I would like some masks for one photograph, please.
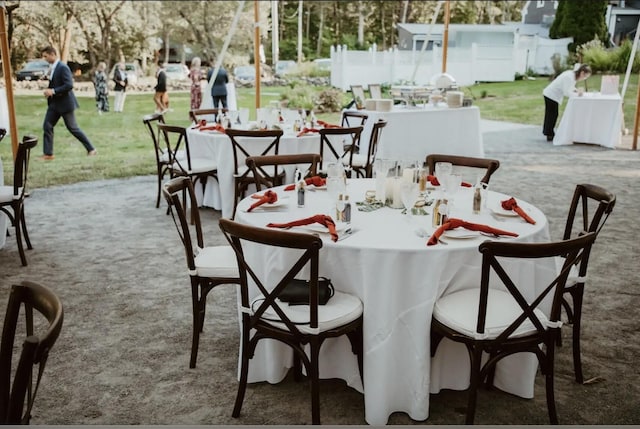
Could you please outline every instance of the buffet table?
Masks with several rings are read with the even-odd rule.
[[[568,145],[574,143],[586,143],[595,144],[610,148],[614,148],[620,144],[623,118],[621,95],[617,94],[611,95],[602,95],[598,93],[586,93],[582,96],[575,95],[569,98],[553,141],[553,145]]]
[[[234,204],[234,160],[232,144],[230,139],[226,134],[215,131],[202,131],[190,128],[187,132],[192,157],[200,157],[211,159],[218,167],[218,183],[213,179],[208,180],[204,194],[199,182],[196,187],[196,193],[199,205],[210,207],[222,211],[222,216],[228,218],[232,217]],[[286,133],[280,139],[279,154],[312,153],[319,153],[320,136],[316,133],[298,137],[293,133]]]
[[[387,120],[387,126],[382,130],[381,139],[378,144],[377,157],[395,159],[418,160],[424,160],[428,154],[437,153],[477,157],[484,157],[484,150],[480,124],[480,110],[476,106],[456,108],[448,108],[445,103],[435,106],[429,104],[423,107],[416,107],[396,105],[388,112],[361,110],[357,111],[369,115],[361,139],[361,153],[366,153],[373,124],[381,118]]]
[[[386,207],[371,211],[358,211],[355,202],[363,201],[366,190],[375,189],[375,179],[348,180],[347,191],[353,201],[351,233],[342,240],[331,242],[328,234],[320,232],[324,244],[320,254],[320,275],[331,279],[336,289],[359,296],[364,306],[364,386],[361,382],[356,359],[346,338],[326,340],[321,353],[320,378],[339,378],[364,394],[366,422],[375,425],[386,424],[391,414],[400,410],[419,422],[429,417],[429,395],[448,388],[462,390],[468,388],[469,362],[465,347],[444,340],[434,358],[430,354],[430,325],[434,303],[441,295],[480,283],[481,257],[477,247],[488,237],[472,234],[465,238],[445,238],[447,245],[426,246],[427,237],[433,232],[430,215],[409,217],[396,210]],[[544,214],[526,202],[518,202],[538,223],[531,225],[516,217],[501,217],[492,212],[507,195],[490,192],[486,210],[479,214],[472,214],[472,190],[462,187],[455,197],[451,215],[472,222],[483,223],[520,234],[514,240],[525,242],[543,242],[549,240],[548,225]],[[263,227],[270,222],[286,222],[321,213],[333,215],[334,209],[326,191],[307,192],[306,207],[298,208],[292,193],[277,187],[280,202],[276,207],[260,207],[250,212],[245,211],[256,200],[249,197],[240,202],[236,216],[238,222]],[[277,383],[283,380],[292,364],[292,353],[278,341],[260,341],[249,369],[249,381]],[[532,398],[537,364],[536,357],[528,353],[508,357],[498,365],[495,381],[496,387],[525,398]],[[555,265],[553,260],[539,260],[527,265],[517,266],[515,280],[529,286],[529,298],[538,288],[543,289],[555,276]],[[267,282],[277,279],[282,274],[277,267],[288,268],[286,254],[276,251],[263,252],[248,245],[244,249],[246,257],[253,262],[253,267],[263,267]],[[308,227],[295,227],[291,231],[313,231]],[[415,232],[423,227],[428,236],[420,236]]]

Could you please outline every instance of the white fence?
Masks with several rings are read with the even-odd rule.
[[[567,46],[572,39],[551,40],[536,37],[531,39],[517,38],[514,46],[481,45],[473,43],[470,48],[448,46],[446,72],[454,77],[460,86],[467,86],[479,82],[495,82],[514,81],[517,73],[524,74],[529,67],[538,73],[545,74],[552,72],[551,57],[555,52],[560,53],[563,57],[567,55]],[[350,51],[345,46],[331,47],[332,68],[331,73],[331,86],[347,91],[351,85],[364,85],[380,83],[397,84],[413,82],[417,85],[428,84],[432,76],[442,72],[442,49],[436,46],[431,50],[422,52],[393,49],[386,51],[377,51],[375,45],[367,51]],[[418,65],[414,80],[412,78]]]

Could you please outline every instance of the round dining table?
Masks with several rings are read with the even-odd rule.
[[[320,378],[338,378],[364,394],[365,418],[370,425],[385,425],[393,412],[406,412],[413,420],[422,421],[429,417],[429,395],[444,389],[465,390],[469,384],[469,368],[468,355],[464,346],[444,340],[432,358],[430,348],[430,326],[434,304],[439,297],[462,288],[479,288],[482,259],[477,247],[484,241],[492,239],[525,242],[545,242],[550,240],[548,223],[544,214],[529,203],[518,199],[518,204],[535,220],[535,224],[526,223],[520,216],[501,210],[500,202],[511,196],[489,191],[484,206],[479,215],[472,212],[473,189],[461,187],[450,204],[450,216],[516,233],[518,237],[489,237],[476,233],[443,235],[441,243],[427,247],[427,241],[435,229],[432,225],[432,205],[423,207],[426,214],[406,215],[401,209],[363,205],[366,191],[375,189],[375,179],[348,179],[345,190],[352,202],[351,224],[338,223],[339,240],[335,242],[318,224],[291,228],[290,231],[316,233],[324,238],[320,255],[320,275],[331,279],[335,289],[358,296],[364,305],[363,323],[364,373],[361,381],[356,359],[346,338],[329,339],[323,346],[320,358]],[[335,203],[326,190],[307,187],[305,207],[299,207],[293,193],[277,186],[278,203],[247,210],[256,199],[248,197],[239,203],[235,221],[263,228],[269,223],[284,223],[319,214],[335,216]],[[495,387],[525,398],[532,398],[538,360],[532,354],[518,354],[504,359],[496,370]],[[274,384],[282,381],[293,364],[291,351],[279,342],[269,340],[260,342],[249,368],[249,382],[266,381]],[[555,278],[555,263],[549,259],[514,265],[514,279],[523,285],[525,297],[531,297]],[[268,281],[277,281],[289,262],[286,252],[258,250],[247,244],[244,256],[254,261],[254,269],[262,270]],[[427,193],[426,202],[442,197],[438,188]]]

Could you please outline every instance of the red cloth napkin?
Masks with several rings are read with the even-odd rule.
[[[319,131],[319,129],[311,128],[304,127],[297,135],[297,137],[300,137],[310,133],[318,133]]]
[[[200,131],[208,130],[217,131],[223,133],[225,133],[225,128],[221,125],[216,123],[214,124],[197,126]]]
[[[317,187],[324,186],[326,185],[326,179],[319,176],[311,176],[313,177],[306,178],[305,181],[306,185],[313,185]],[[291,191],[295,189],[295,184],[290,184],[292,185],[288,185],[283,189],[286,191]]]
[[[321,120],[317,120],[318,125],[322,126],[324,128],[341,128],[341,126],[333,124],[331,124]]]
[[[252,195],[252,199],[253,197],[259,200],[251,205],[247,211],[249,212],[258,207],[266,203],[270,203],[270,204],[274,203],[278,200],[277,193],[270,190],[267,190],[262,196],[256,195]]]
[[[314,223],[319,223],[327,227],[331,236],[332,241],[336,242],[338,239],[338,235],[336,231],[335,223],[331,217],[323,214],[320,214],[287,223],[271,223],[267,224],[267,227],[282,228],[290,228],[295,226],[299,226],[306,225]]]
[[[432,175],[428,175],[427,178],[428,181],[434,186],[440,186],[440,184],[436,176]],[[466,187],[472,187],[472,185],[470,183],[466,182],[462,181],[464,182],[461,182],[461,186]]]
[[[509,199],[501,202],[502,208],[506,210],[513,210],[519,215],[526,221],[531,224],[536,224],[536,221],[529,216],[522,208],[518,206],[517,202],[513,196]]]
[[[473,231],[478,231],[492,234],[503,235],[518,237],[519,234],[495,228],[487,225],[467,222],[456,218],[451,218],[437,229],[429,239],[426,246],[429,246],[437,244],[440,237],[445,231],[454,229],[460,227]]]

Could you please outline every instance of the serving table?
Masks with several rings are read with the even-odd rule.
[[[367,153],[371,133],[374,123],[381,119],[386,119],[387,125],[382,131],[377,150],[377,157],[395,159],[418,160],[424,160],[428,154],[434,153],[478,157],[484,157],[484,150],[480,124],[480,109],[476,106],[453,108],[449,108],[442,102],[436,106],[429,104],[422,106],[411,106],[397,105],[389,112],[362,110],[357,111],[368,115],[361,138],[361,153]]]
[[[385,207],[370,212],[360,211],[352,204],[351,234],[336,242],[331,241],[328,234],[322,233],[324,245],[320,253],[320,275],[331,279],[336,289],[359,296],[363,303],[364,387],[361,382],[356,359],[351,350],[348,340],[341,338],[326,341],[321,352],[320,378],[339,378],[364,394],[366,422],[375,425],[386,424],[390,415],[398,411],[406,412],[413,420],[426,420],[429,415],[429,395],[446,388],[466,390],[469,383],[469,366],[467,353],[463,346],[445,341],[441,343],[434,359],[430,354],[430,325],[434,304],[440,296],[462,288],[480,284],[481,256],[477,246],[489,237],[478,235],[468,238],[445,238],[447,245],[426,246],[428,236],[419,236],[415,231],[421,227],[429,234],[433,231],[431,215],[404,216],[400,211]],[[489,192],[487,209],[477,215],[472,214],[472,190],[462,187],[453,200],[452,216],[518,233],[519,238],[502,240],[516,240],[522,242],[542,242],[550,240],[546,217],[540,210],[525,202],[518,202],[538,223],[531,225],[517,217],[497,216],[492,211],[507,195]],[[306,192],[306,206],[298,209],[293,193],[277,187],[280,203],[271,208],[262,206],[250,212],[245,211],[256,200],[248,197],[239,203],[235,221],[264,228],[268,222],[287,222],[318,214],[334,215],[335,210],[326,191]],[[274,384],[282,381],[293,364],[290,349],[275,341],[261,341],[250,366],[248,382],[267,381]],[[498,388],[526,398],[532,398],[537,361],[532,354],[519,354],[507,358],[497,366],[495,384]],[[525,293],[530,299],[535,292],[555,278],[555,263],[548,260],[538,260],[532,263],[516,267],[515,281],[519,280],[529,288]],[[253,267],[263,267],[267,282],[276,281],[281,273],[278,267],[288,268],[286,252],[258,250],[247,243],[244,255],[253,262]],[[375,179],[352,179],[347,182],[347,192],[353,202],[364,201],[365,191],[375,189]],[[312,232],[308,227],[297,227],[290,230]]]
[[[234,160],[232,142],[226,134],[215,131],[203,131],[193,128],[188,128],[187,135],[192,156],[201,158],[210,159],[218,166],[218,182],[209,178],[203,195],[201,184],[197,183],[195,190],[199,205],[210,207],[222,211],[222,217],[229,218],[233,215],[234,199]],[[312,153],[319,153],[320,138],[316,132],[299,137],[294,133],[286,131],[280,140],[279,149],[279,154]]]
[[[610,148],[620,144],[623,118],[622,101],[620,94],[604,95],[597,93],[585,93],[581,96],[575,95],[569,98],[553,141],[553,145],[568,145],[574,143],[586,143],[595,144]]]

